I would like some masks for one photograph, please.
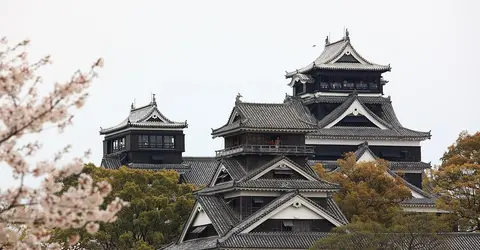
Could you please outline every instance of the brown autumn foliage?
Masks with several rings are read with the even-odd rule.
[[[402,180],[393,177],[387,173],[387,162],[383,160],[377,160],[373,162],[361,162],[357,163],[357,159],[353,153],[347,153],[344,159],[337,160],[340,166],[336,171],[327,173],[323,167],[319,165],[314,167],[320,177],[327,179],[329,181],[337,183],[341,186],[340,191],[333,196],[335,200],[350,221],[367,221],[384,222],[390,220],[392,211],[400,209],[399,204],[405,200],[411,198],[411,191],[404,185]]]
[[[447,151],[443,155],[441,164],[438,169],[432,171],[429,181],[435,192],[440,195],[437,205],[440,208],[451,212],[457,216],[457,223],[461,231],[480,231],[480,131],[469,135],[467,131],[462,131],[454,143],[448,147]]]

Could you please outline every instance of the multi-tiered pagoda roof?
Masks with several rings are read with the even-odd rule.
[[[332,111],[323,116],[318,116],[318,129],[307,136],[311,138],[338,139],[349,139],[366,140],[370,139],[379,140],[407,140],[420,141],[431,138],[430,132],[423,132],[405,128],[399,121],[394,111],[390,97],[376,96],[361,96],[358,92],[354,91],[347,96],[334,96],[316,95],[303,99],[304,105],[330,105],[334,107]],[[347,118],[351,118],[352,116],[361,117],[365,125],[361,126],[348,126],[348,124],[341,124],[342,119]]]
[[[420,142],[431,138],[431,133],[407,128],[400,123],[394,111],[390,97],[383,97],[383,86],[387,83],[382,74],[391,70],[390,65],[375,64],[361,56],[353,46],[347,31],[343,39],[331,43],[327,36],[324,49],[318,58],[306,66],[286,73],[294,92],[292,96],[287,95],[282,103],[252,103],[242,102],[239,95],[225,125],[211,131],[213,138],[224,137],[225,148],[216,151],[216,157],[181,157],[184,150],[183,129],[188,127],[186,122],[175,122],[165,117],[158,109],[154,97],[150,104],[139,108],[132,107],[127,118],[116,126],[106,129],[101,129],[100,134],[105,135],[102,167],[115,169],[123,165],[137,169],[160,170],[164,169],[179,171],[182,181],[196,184],[200,189],[195,192],[196,202],[177,240],[164,248],[177,250],[204,249],[307,249],[320,239],[328,236],[328,232],[335,227],[346,225],[348,221],[331,196],[340,189],[339,185],[321,179],[313,169],[315,164],[322,164],[327,171],[337,171],[339,166],[336,160],[348,152],[354,152],[358,162],[373,161],[379,158],[388,160],[387,174],[393,178],[401,176],[406,186],[411,190],[412,198],[401,204],[405,211],[443,213],[435,207],[436,196],[422,189],[421,183],[423,171],[431,165],[421,161]],[[461,234],[446,234],[444,245],[451,249],[468,249],[480,238]]]
[[[324,50],[322,52],[313,62],[302,68],[286,73],[286,78],[291,78],[293,83],[297,79],[301,81],[312,81],[310,74],[313,70],[319,69],[324,70],[343,70],[366,71],[386,72],[391,70],[390,65],[382,65],[371,62],[367,60],[357,52],[351,43],[348,31],[342,39],[332,43],[330,43],[329,38],[326,38]]]
[[[212,130],[212,135],[214,138],[225,135],[223,134],[249,131],[256,132],[267,132],[271,131],[282,132],[296,132],[302,133],[315,131],[317,127],[316,121],[299,99],[288,99],[283,103],[252,103],[242,102],[238,98],[226,124],[219,128]]]

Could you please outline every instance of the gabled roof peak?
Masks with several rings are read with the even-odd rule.
[[[132,103],[128,117],[124,119],[121,123],[113,127],[105,129],[101,128],[100,133],[101,135],[106,134],[110,134],[130,127],[147,128],[157,129],[161,128],[176,129],[188,128],[187,121],[183,122],[176,122],[169,119],[161,113],[158,109],[156,103],[155,96],[153,93],[152,100],[149,104],[137,108],[136,109]]]
[[[325,47],[321,54],[313,62],[302,68],[291,72],[286,72],[286,78],[291,78],[298,74],[306,74],[313,69],[330,70],[345,70],[385,72],[391,70],[390,65],[381,65],[373,63],[367,60],[357,52],[351,43],[348,30],[347,28],[342,39],[331,43],[328,36],[325,40]],[[349,57],[349,60],[345,61],[345,57]]]

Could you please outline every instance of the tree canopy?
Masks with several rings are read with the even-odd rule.
[[[365,249],[371,249],[414,250],[443,249],[443,237],[437,233],[449,231],[449,223],[434,214],[422,213],[413,214],[400,211],[395,211],[392,215],[390,222],[385,224],[372,221],[365,222],[357,221],[342,227],[334,228],[331,235],[315,243],[311,249],[340,249],[344,250]]]
[[[404,181],[398,177],[394,178],[387,173],[387,162],[380,159],[369,162],[358,162],[353,153],[347,153],[344,159],[337,160],[340,166],[338,170],[327,173],[322,166],[315,166],[317,173],[323,178],[341,185],[340,191],[334,194],[334,198],[351,223],[345,226],[334,228],[331,235],[317,242],[311,249],[425,249],[438,249],[442,243],[442,239],[437,233],[446,232],[451,230],[450,216],[446,215],[439,216],[435,214],[419,213],[408,213],[403,211],[400,206],[401,201],[411,198],[411,191],[404,185]]]
[[[467,131],[462,131],[454,143],[448,147],[447,151],[443,155],[441,164],[437,170],[433,170],[430,177],[429,184],[434,187],[434,191],[440,195],[438,202],[438,207],[445,210],[450,211],[457,216],[459,229],[463,231],[480,231],[480,131],[469,135]]]
[[[84,167],[84,171],[92,176],[96,181],[107,180],[112,186],[111,198],[117,196],[130,203],[129,207],[124,208],[118,215],[118,219],[112,224],[101,224],[98,232],[91,236],[85,235],[79,243],[79,246],[89,249],[157,249],[162,245],[173,241],[180,232],[181,227],[186,220],[194,203],[193,192],[195,188],[192,184],[179,184],[179,174],[175,171],[161,170],[163,171],[136,170],[125,167],[115,170],[100,168],[90,164]],[[57,232],[56,237],[62,238],[75,230],[64,230]],[[67,182],[66,186],[74,184]]]
[[[411,192],[403,183],[400,177],[393,178],[392,176],[387,174],[387,162],[381,159],[370,162],[358,162],[353,153],[347,153],[344,159],[338,160],[339,166],[338,171],[327,173],[321,165],[315,166],[317,173],[322,177],[332,182],[340,184],[340,191],[333,196],[335,200],[347,218],[351,221],[355,220],[383,222],[388,220],[392,210],[398,210],[401,202],[411,197]]]

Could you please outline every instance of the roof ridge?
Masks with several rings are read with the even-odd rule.
[[[329,56],[331,57],[322,64],[328,64],[330,63],[342,53],[349,44],[353,49],[353,46],[351,46],[350,41],[349,39],[343,39],[340,41],[345,41],[345,44],[340,47],[335,54]],[[316,66],[315,63],[316,62],[318,58],[314,61],[314,67]],[[320,54],[319,58],[321,56]]]
[[[326,47],[337,44],[337,43],[344,42],[346,40],[345,37],[342,37],[341,39],[334,42],[329,43],[324,46]]]
[[[182,160],[188,159],[192,159],[207,160],[217,160],[215,156],[184,156],[183,155]]]
[[[153,104],[151,103],[144,105],[140,107],[131,109],[130,112],[131,113],[135,111],[137,111],[144,108],[151,106],[153,106]]]
[[[258,102],[238,102],[240,103],[236,103],[235,106],[243,105],[247,104],[245,105],[281,105],[285,104],[283,102],[279,103],[270,103],[264,102],[266,103]]]

